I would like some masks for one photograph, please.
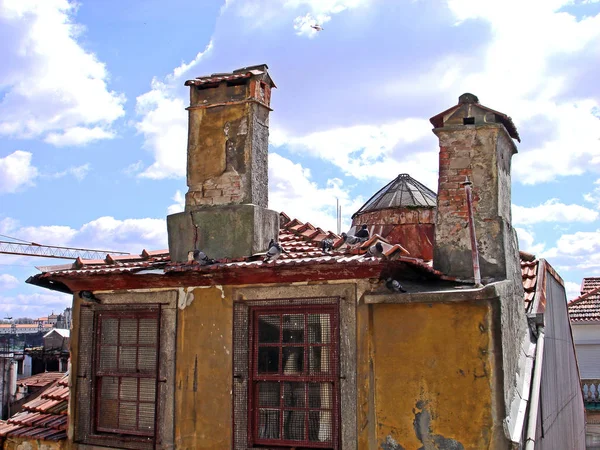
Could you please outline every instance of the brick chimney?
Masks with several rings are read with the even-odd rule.
[[[511,117],[481,105],[475,95],[467,93],[460,96],[458,104],[430,119],[435,128],[433,132],[438,136],[440,148],[437,211],[435,226],[434,268],[450,275],[465,278],[473,278],[473,263],[468,226],[468,213],[463,183],[467,176],[473,183],[473,209],[482,278],[504,279],[517,277],[516,271],[519,266],[516,234],[511,223],[511,157],[518,151],[513,140],[521,141]]]
[[[185,85],[190,87],[187,163],[187,192],[184,212],[167,216],[169,247],[171,261],[186,261],[188,252],[198,248],[212,258],[239,258],[266,250],[269,240],[277,237],[279,225],[279,214],[268,209],[268,133],[271,89],[275,86],[267,71],[266,64],[239,69],[229,73],[215,74],[186,81]]]

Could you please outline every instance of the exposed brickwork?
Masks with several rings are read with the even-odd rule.
[[[219,177],[208,180],[201,184],[201,189],[191,191],[186,194],[186,205],[193,206],[221,205],[242,203],[244,193],[242,187],[242,179],[236,172],[227,172]]]

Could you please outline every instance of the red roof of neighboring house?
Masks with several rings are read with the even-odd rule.
[[[600,277],[586,277],[584,278],[583,278],[580,290],[580,294],[583,294],[600,287]]]
[[[575,299],[571,300],[568,304],[568,310],[571,322],[589,322],[600,321],[600,284],[598,286],[589,290]],[[584,282],[581,288],[586,287],[584,278]],[[589,284],[587,287],[591,287]]]
[[[45,390],[40,396],[24,405],[22,411],[6,421],[0,421],[0,436],[6,436],[56,441],[66,439],[67,435],[69,389],[67,374],[60,374],[61,378]]]
[[[36,387],[44,387],[50,384],[55,382],[63,377],[65,373],[59,372],[44,372],[28,377],[19,379],[17,383],[18,385]]]
[[[533,261],[521,261],[522,281],[523,281],[524,293],[525,308],[526,312],[530,312],[535,296],[537,284],[538,276],[538,272],[539,260],[535,260]]]

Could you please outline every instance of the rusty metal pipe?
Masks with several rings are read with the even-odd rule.
[[[476,237],[472,204],[472,183],[466,176],[465,182],[462,183],[465,189],[467,207],[468,211],[468,222],[472,254],[472,260],[474,276],[474,284],[477,286],[481,286],[481,277],[480,270],[478,249]]]

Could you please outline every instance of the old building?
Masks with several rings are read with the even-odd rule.
[[[509,117],[485,107],[471,93],[461,96],[457,105],[430,119],[440,142],[439,196],[402,175],[354,216],[354,227],[366,224],[371,236],[353,245],[336,234],[268,209],[267,156],[271,88],[275,87],[265,64],[187,81],[190,91],[186,211],[168,217],[169,250],[77,262],[71,268],[58,267],[28,279],[31,284],[74,294],[71,345],[71,400],[68,443],[71,448],[190,449],[431,449],[584,448],[583,406],[572,348],[552,340],[571,338],[566,311],[554,306],[564,289],[561,279],[542,261],[535,261],[535,277],[521,263],[510,213],[510,167],[519,134]],[[473,258],[464,177],[473,181],[473,220],[479,257]],[[277,239],[284,250],[278,259],[264,255],[271,239]],[[474,274],[474,263],[479,262],[482,285]],[[324,239],[330,239],[331,250],[320,249]],[[523,285],[536,287],[526,298]],[[409,236],[419,236],[418,243],[405,241]],[[401,194],[410,190],[412,204]],[[390,290],[391,279],[402,284]]]

